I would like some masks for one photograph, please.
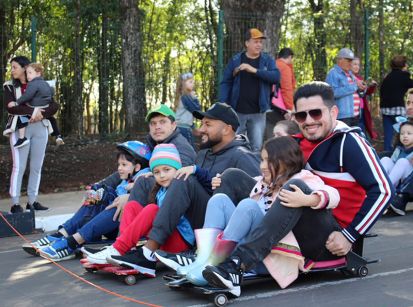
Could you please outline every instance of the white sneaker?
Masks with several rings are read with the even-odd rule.
[[[107,257],[112,256],[120,256],[120,253],[112,246],[114,245],[112,245],[105,247],[103,250],[97,253],[88,255],[87,257],[87,261],[90,263],[95,264],[106,264],[108,263],[106,259]]]
[[[61,137],[57,137],[56,140],[56,145],[59,146],[64,145],[65,144],[62,138]]]

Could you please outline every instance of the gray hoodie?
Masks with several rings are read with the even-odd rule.
[[[25,92],[16,102],[18,106],[19,105],[26,103],[30,104],[30,106],[37,107],[46,106],[51,103],[53,94],[53,90],[45,80],[41,77],[37,77],[29,82]]]
[[[256,155],[252,152],[248,141],[244,135],[237,135],[232,142],[219,151],[214,154],[210,148],[199,151],[196,160],[196,164],[202,168],[208,170],[212,177],[219,173],[221,173],[228,168],[237,168],[242,170],[252,177],[261,175],[259,164],[259,160]]]

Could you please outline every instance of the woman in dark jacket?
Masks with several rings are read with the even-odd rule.
[[[380,106],[383,120],[384,138],[384,151],[392,151],[393,125],[396,123],[395,118],[398,116],[405,116],[404,95],[409,88],[413,88],[413,81],[410,77],[410,74],[407,70],[408,66],[406,56],[396,55],[391,61],[391,71],[384,79],[380,87]]]

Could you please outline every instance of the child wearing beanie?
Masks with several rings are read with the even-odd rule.
[[[156,259],[151,251],[145,247],[140,247],[135,250],[130,250],[135,247],[139,240],[149,234],[158,211],[162,205],[169,186],[174,178],[176,171],[182,167],[181,160],[177,149],[174,144],[160,144],[154,148],[149,164],[151,170],[155,179],[156,183],[152,191],[148,205],[142,208],[133,221],[118,237],[113,245],[109,246],[97,253],[88,255],[87,260],[91,263],[104,264],[109,263],[135,269],[144,274],[151,277],[155,277],[156,269]],[[193,245],[195,240],[194,233],[188,220],[183,215],[178,225],[161,249],[170,252],[178,253],[187,250]]]

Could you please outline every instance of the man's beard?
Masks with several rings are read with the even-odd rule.
[[[211,148],[216,145],[220,143],[223,140],[214,140],[208,139],[208,141],[204,143],[201,143],[200,145],[200,149],[207,149]]]

